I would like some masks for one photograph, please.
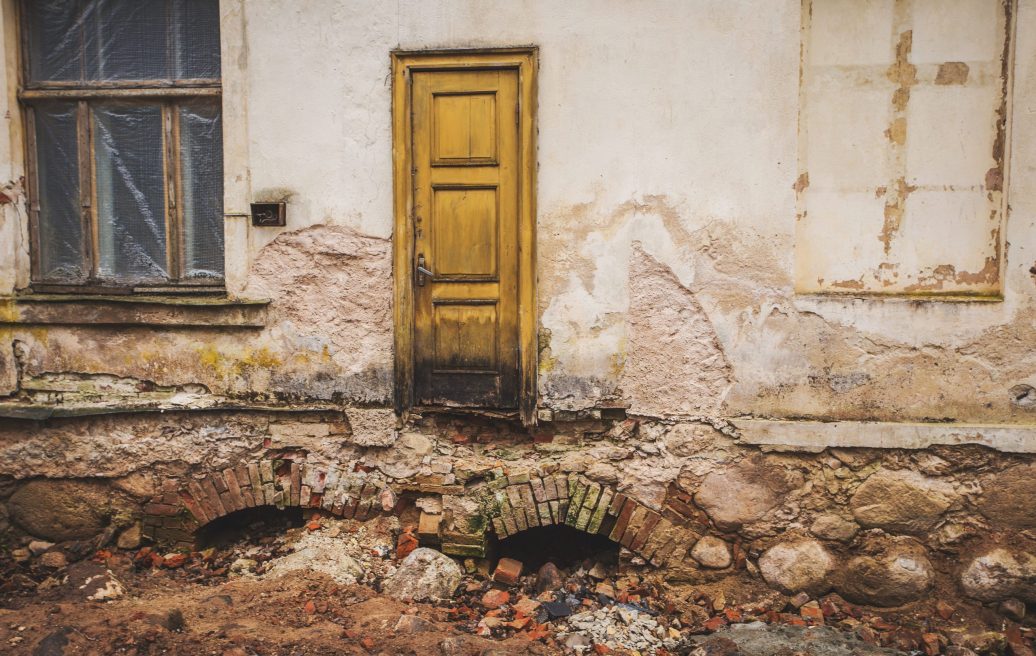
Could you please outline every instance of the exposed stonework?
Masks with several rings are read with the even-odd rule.
[[[882,528],[894,533],[922,534],[933,529],[943,515],[958,498],[952,486],[942,481],[926,477],[914,471],[904,470],[882,470],[869,477],[860,487],[852,498],[851,507],[855,518],[862,526]]]
[[[1036,554],[1000,547],[986,552],[973,559],[964,569],[961,575],[961,584],[965,594],[981,601],[998,601],[1014,596],[1030,603],[1036,603]]]
[[[884,546],[875,556],[863,555],[848,560],[836,586],[837,591],[846,598],[854,602],[878,606],[895,606],[919,599],[927,592],[934,582],[935,573],[923,547],[918,543],[907,540]]]
[[[989,474],[982,479],[983,493],[977,504],[981,513],[994,524],[1000,524],[1022,529],[1036,528],[1036,464],[1018,465],[999,472]]]
[[[94,460],[94,507],[111,507],[110,499],[125,499],[117,527],[132,530],[134,515],[142,515],[143,543],[192,543],[204,525],[239,510],[260,506],[299,507],[357,519],[387,513],[408,517],[420,542],[456,556],[478,557],[491,552],[493,543],[531,528],[561,524],[609,538],[622,547],[627,562],[662,568],[671,582],[710,582],[725,577],[754,576],[784,592],[833,590],[860,603],[887,607],[925,598],[933,590],[959,586],[975,598],[1024,597],[1033,590],[1025,563],[1036,548],[1014,514],[1001,519],[991,481],[1004,472],[1020,473],[1032,466],[1028,459],[974,447],[946,447],[917,451],[836,449],[816,454],[766,454],[742,445],[706,424],[637,418],[545,423],[530,432],[505,421],[432,415],[406,423],[391,446],[360,446],[351,441],[351,412],[254,413],[246,423],[235,413],[209,415],[209,421],[184,422],[182,416],[82,418],[48,422],[41,431],[19,434],[9,426],[4,448],[16,451],[34,443],[47,449],[36,454],[55,468],[65,466],[59,455],[83,435],[98,433],[136,435],[143,443],[136,471]],[[0,490],[14,519],[11,530],[47,537],[49,528],[21,523],[18,505],[40,482],[9,479]],[[1011,556],[980,558],[989,540],[1012,544]],[[234,428],[237,441],[209,441],[215,425]],[[98,532],[115,521],[100,518],[81,534]]]
[[[802,485],[802,477],[795,472],[790,472],[762,458],[750,458],[731,468],[710,472],[703,481],[695,496],[695,501],[722,530],[735,530],[745,525],[758,521],[779,504],[784,495]]]
[[[788,594],[806,592],[811,595],[820,595],[831,588],[830,576],[835,566],[835,561],[825,548],[820,543],[810,540],[802,540],[794,542],[779,543],[766,551],[759,559],[759,569],[764,579],[773,586]]]
[[[110,524],[128,524],[134,512],[131,504],[125,499],[113,494],[104,483],[78,480],[54,480],[38,479],[29,482],[17,489],[7,502],[7,508],[12,520],[27,532],[33,535],[55,541],[64,541],[94,537]]]

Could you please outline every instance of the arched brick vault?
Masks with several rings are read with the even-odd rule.
[[[664,565],[674,557],[682,558],[689,542],[693,544],[693,534],[674,521],[606,485],[591,481],[578,474],[533,476],[525,475],[498,478],[487,485],[493,490],[498,512],[490,520],[498,537],[508,537],[529,528],[564,524],[588,533],[605,535],[656,566]]]
[[[657,567],[682,559],[697,537],[689,527],[690,517],[680,513],[676,498],[660,513],[612,488],[577,474],[523,474],[500,477],[469,488],[461,486],[436,486],[444,498],[444,507],[479,508],[460,517],[457,512],[423,516],[419,530],[422,540],[438,542],[445,553],[462,556],[484,556],[488,531],[502,538],[539,526],[566,525],[585,532],[606,536]],[[197,529],[219,518],[238,511],[260,506],[291,507],[319,509],[340,517],[364,520],[381,513],[401,510],[393,486],[367,472],[277,459],[264,459],[181,481],[170,479],[144,509],[144,534],[157,542],[192,546]],[[470,504],[447,504],[447,497],[459,497]],[[399,488],[429,494],[419,484]]]

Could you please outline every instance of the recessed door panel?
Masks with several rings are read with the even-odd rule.
[[[498,230],[497,189],[493,187],[434,187],[433,192],[433,203],[431,221],[434,260],[437,265],[436,277],[495,278],[497,274],[497,240]]]
[[[432,103],[433,142],[432,161],[434,165],[453,165],[492,162],[496,155],[496,92],[466,93],[434,93]]]

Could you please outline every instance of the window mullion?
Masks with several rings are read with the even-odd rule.
[[[179,281],[182,277],[183,264],[182,245],[182,215],[179,139],[179,118],[176,104],[167,101],[163,106],[163,145],[165,176],[165,188],[167,264],[170,280]]]
[[[30,236],[31,257],[30,262],[32,280],[40,280],[41,274],[40,259],[41,255],[40,242],[40,212],[37,163],[38,159],[37,153],[35,107],[27,106],[24,111],[26,126],[26,163]]]
[[[77,103],[77,121],[79,185],[83,242],[84,271],[89,272],[88,277],[93,280],[99,278],[99,245],[98,218],[96,214],[96,178],[93,165],[94,157],[94,141],[92,137],[92,129],[89,103],[83,99]]]

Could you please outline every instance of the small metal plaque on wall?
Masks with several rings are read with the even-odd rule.
[[[262,227],[282,227],[286,225],[286,202],[276,202],[272,203],[251,203],[251,221],[253,226]]]

